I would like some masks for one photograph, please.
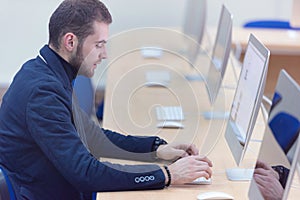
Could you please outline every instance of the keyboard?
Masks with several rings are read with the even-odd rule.
[[[141,50],[141,54],[143,58],[154,58],[158,59],[162,57],[163,51],[161,48],[157,47],[142,47]]]
[[[162,121],[180,121],[184,120],[184,117],[182,109],[180,106],[158,106],[160,107],[156,107],[156,114],[157,120]]]

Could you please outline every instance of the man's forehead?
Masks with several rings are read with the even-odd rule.
[[[94,32],[92,36],[94,36],[99,42],[103,40],[106,41],[108,37],[109,29],[109,25],[105,23],[101,22],[96,22],[98,21],[94,22],[93,29],[94,27]]]

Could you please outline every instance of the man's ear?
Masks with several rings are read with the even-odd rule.
[[[63,41],[62,41],[65,48],[67,50],[70,52],[71,52],[75,49],[77,48],[78,40],[76,36],[77,35],[75,35],[72,33],[66,33],[63,38]]]

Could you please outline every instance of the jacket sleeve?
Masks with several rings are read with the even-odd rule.
[[[152,152],[153,144],[157,137],[147,137],[127,136],[108,130],[103,129],[87,116],[85,112],[81,109],[76,101],[76,98],[73,97],[74,101],[73,106],[73,114],[76,127],[84,141],[86,141],[88,148],[91,152],[96,158],[103,157],[110,157],[115,158],[136,160],[145,161],[154,161],[155,159],[156,152]]]
[[[29,133],[45,155],[61,175],[80,191],[84,192],[107,191],[133,190],[152,189],[160,189],[164,187],[165,178],[163,173],[159,166],[155,165],[120,165],[100,162],[95,157],[91,155],[82,142],[72,122],[72,109],[70,103],[72,97],[68,95],[63,87],[58,83],[47,82],[33,91],[31,98],[26,107],[26,119]]]

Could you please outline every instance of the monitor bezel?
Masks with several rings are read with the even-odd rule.
[[[247,46],[245,56],[250,45],[254,45],[256,48],[265,59],[258,89],[254,105],[252,110],[252,114],[250,118],[249,124],[246,133],[245,143],[243,144],[240,142],[236,136],[235,131],[232,126],[233,122],[233,120],[231,116],[232,111],[232,107],[231,109],[229,118],[227,123],[227,127],[225,133],[225,139],[228,145],[236,163],[238,167],[242,161],[248,146],[252,133],[255,124],[259,111],[261,104],[265,86],[266,82],[270,52],[253,34],[250,34],[250,35]],[[237,97],[237,93],[235,92],[233,103]],[[239,79],[236,91],[237,91],[241,77],[240,75]],[[246,62],[243,62],[242,71],[244,68],[244,63]]]
[[[294,176],[296,169],[297,171],[297,166],[300,162],[300,133],[298,133],[298,138],[296,141],[296,146],[295,150],[290,167],[290,170],[282,198],[282,200],[287,200],[289,195],[290,190]],[[297,89],[300,94],[300,87],[293,79],[285,70],[281,70],[279,76],[276,87],[277,89],[279,84],[285,81],[289,81],[289,84],[294,86],[296,91]],[[252,179],[250,185],[248,193],[249,200],[250,199],[260,200],[259,199],[263,200],[263,197],[254,179]],[[265,133],[263,139],[262,144],[266,144],[266,139],[267,137]],[[261,147],[258,159],[262,153],[262,149]],[[270,131],[267,127],[264,131]],[[280,109],[280,111],[285,111],[284,109]],[[284,153],[283,149],[282,152]],[[300,173],[299,170],[298,173]]]
[[[198,54],[200,50],[200,47],[202,43],[205,32],[206,27],[207,9],[207,1],[205,0],[189,0],[186,4],[185,12],[185,16],[183,26],[183,31],[184,37],[188,39],[186,43],[188,44],[187,49],[187,58],[192,65],[193,65],[196,60]]]
[[[217,31],[211,57],[211,60],[207,76],[206,83],[207,92],[209,97],[210,103],[213,105],[219,93],[226,70],[228,62],[230,55],[232,40],[232,36],[233,16],[229,11],[223,3],[222,7],[221,12],[219,19]],[[214,59],[216,56],[216,49],[218,46],[220,39],[220,38],[224,36],[224,33],[226,33],[225,42],[224,54],[222,59],[222,63],[220,69],[219,69],[215,66]],[[226,25],[223,23],[225,22],[229,23]],[[225,30],[221,29],[225,27],[226,28]],[[213,79],[209,78],[213,76]],[[214,76],[217,74],[217,77]]]

